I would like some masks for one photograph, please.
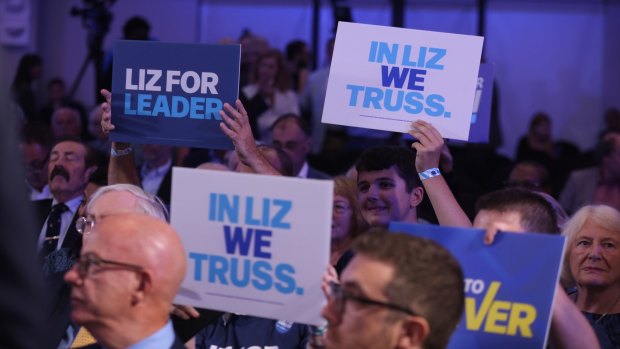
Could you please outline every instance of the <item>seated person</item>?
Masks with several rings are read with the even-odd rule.
[[[178,291],[186,271],[186,263],[185,254],[181,240],[173,228],[161,220],[142,214],[129,213],[108,216],[98,221],[84,243],[79,260],[65,275],[65,281],[71,285],[71,318],[77,324],[85,327],[99,342],[91,348],[125,348],[143,346],[158,348],[184,348],[184,344],[176,338],[169,317],[172,301]]]
[[[620,212],[611,207],[603,205],[590,205],[582,208],[572,217],[566,225],[563,232],[567,239],[567,245],[565,252],[562,279],[571,289],[570,296],[577,306],[583,313],[594,330],[603,349],[620,348],[620,216]]]

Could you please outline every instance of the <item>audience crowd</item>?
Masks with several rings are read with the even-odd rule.
[[[451,253],[432,241],[386,230],[391,221],[486,229],[484,243],[491,244],[500,232],[564,234],[567,239],[561,282],[557,286],[548,338],[551,348],[620,348],[620,126],[620,113],[613,108],[606,112],[607,129],[601,132],[598,147],[585,152],[569,142],[553,140],[549,115],[537,112],[519,144],[514,161],[498,154],[491,145],[451,146],[429,122],[413,121],[410,133],[414,140],[393,134],[361,135],[359,130],[319,123],[329,67],[312,67],[306,43],[295,39],[282,52],[260,37],[247,32],[242,36],[240,98],[235,105],[224,104],[221,129],[232,141],[236,150],[227,152],[180,148],[159,144],[126,144],[107,140],[113,129],[109,88],[102,90],[103,103],[88,110],[65,94],[63,78],[52,78],[47,85],[48,98],[41,104],[32,86],[41,76],[43,58],[30,53],[21,60],[11,90],[20,132],[20,150],[24,167],[23,192],[34,204],[38,260],[46,290],[45,329],[38,348],[100,347],[112,348],[184,348],[272,348],[445,348],[464,310],[463,272]],[[223,170],[334,181],[330,261],[322,285],[327,301],[322,313],[328,325],[320,327],[171,304],[185,275],[186,257],[179,236],[168,223],[173,165]],[[143,33],[148,38],[148,22],[132,19]]]

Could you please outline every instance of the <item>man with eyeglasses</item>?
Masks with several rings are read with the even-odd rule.
[[[353,249],[356,254],[341,275],[339,284],[331,283],[327,306],[323,307],[322,315],[328,322],[325,340],[325,348],[351,349],[370,348],[374,349],[411,348],[439,349],[445,347],[463,312],[464,302],[463,273],[457,261],[447,250],[431,240],[415,237],[401,233],[391,233],[382,228],[374,228],[354,241]]]
[[[181,240],[175,230],[164,221],[142,214],[125,213],[108,216],[98,220],[91,233],[84,241],[82,252],[78,261],[65,275],[65,281],[72,286],[71,297],[71,318],[77,324],[86,327],[99,343],[86,348],[184,348],[183,343],[176,338],[169,317],[172,302],[181,285],[186,269],[185,254]]]
[[[293,172],[294,176],[302,178],[321,179],[330,179],[330,176],[310,166],[307,161],[308,156],[312,149],[312,137],[310,127],[307,122],[295,114],[289,113],[281,116],[275,121],[271,127],[271,131],[272,145],[277,148],[280,148],[290,156],[293,164]]]

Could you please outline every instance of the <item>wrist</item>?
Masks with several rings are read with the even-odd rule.
[[[112,145],[111,150],[111,154],[110,152],[111,157],[117,157],[124,156],[128,155],[133,152],[133,149],[130,144],[126,147],[119,147],[115,145]]]
[[[419,176],[421,180],[424,180],[432,178],[441,175],[439,168],[435,167],[433,167],[418,173]]]

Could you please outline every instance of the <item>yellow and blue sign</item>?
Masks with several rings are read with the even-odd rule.
[[[232,142],[220,129],[221,118],[219,112],[226,102],[233,105],[238,96],[240,53],[240,45],[212,45],[178,44],[143,41],[119,41],[114,47],[113,83],[112,88],[112,119],[115,129],[110,136],[113,141],[136,143],[166,144],[181,146],[221,149],[233,149]]]
[[[460,263],[465,275],[465,313],[451,339],[448,348],[452,349],[463,348],[545,348],[551,319],[551,311],[562,259],[565,241],[564,237],[544,234],[514,233],[498,233],[492,245],[483,244],[484,230],[410,224],[393,222],[390,226],[390,231],[400,231],[435,240],[449,250]]]

